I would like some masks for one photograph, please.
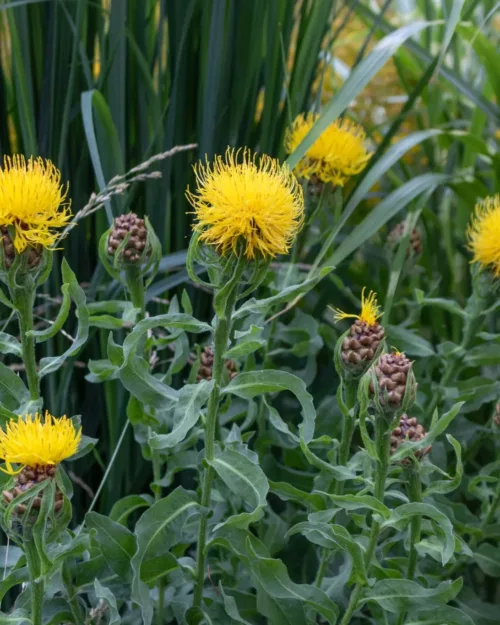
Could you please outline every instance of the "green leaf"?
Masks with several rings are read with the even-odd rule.
[[[20,625],[24,623],[28,623],[31,624],[32,622],[30,619],[28,614],[22,609],[17,609],[9,614],[0,613],[0,625]]]
[[[284,501],[294,501],[303,505],[315,511],[320,510],[325,510],[326,508],[325,498],[317,493],[311,493],[303,491],[286,482],[276,482],[270,481],[270,490]]]
[[[311,290],[327,275],[335,268],[332,266],[322,268],[317,272],[300,284],[289,286],[283,289],[277,294],[271,297],[265,299],[259,300],[252,298],[243,304],[232,316],[233,319],[239,319],[251,314],[265,314],[274,306],[288,302],[298,295],[305,294]]]
[[[0,332],[0,353],[5,354],[13,354],[22,357],[22,347],[20,342],[14,337],[4,332]]]
[[[68,317],[71,305],[70,285],[65,283],[61,286],[61,291],[63,298],[55,320],[44,330],[27,332],[35,337],[37,343],[41,343],[55,336],[63,327]]]
[[[148,495],[130,495],[121,499],[114,504],[109,515],[109,518],[117,523],[126,524],[128,518],[133,511],[150,506],[152,502],[152,497]]]
[[[154,449],[166,449],[171,448],[183,441],[191,429],[199,420],[201,409],[208,399],[213,388],[213,381],[208,382],[202,379],[199,383],[192,385],[185,385],[180,391],[174,413],[173,422],[173,430],[168,434],[164,435],[160,435],[153,433],[149,440],[150,446]]]
[[[268,370],[263,371],[254,371],[242,373],[237,376],[231,381],[229,385],[222,390],[222,394],[229,393],[245,399],[252,399],[257,396],[262,394],[283,391],[289,391],[293,393],[301,404],[303,419],[300,429],[303,437],[306,442],[310,442],[313,438],[316,413],[312,399],[312,397],[308,392],[305,384],[301,379],[290,373],[284,371]]]
[[[428,497],[431,494],[437,493],[442,494],[446,494],[458,488],[461,482],[463,474],[463,466],[461,456],[461,446],[459,442],[450,435],[446,435],[446,437],[453,447],[455,453],[456,461],[455,476],[447,480],[438,480],[431,483],[424,493],[424,498]]]
[[[474,551],[473,556],[476,563],[486,575],[497,578],[500,577],[500,548],[490,544],[483,543]]]
[[[390,509],[373,496],[367,495],[337,495],[326,493],[319,492],[330,499],[335,505],[348,511],[366,508],[378,513],[385,519],[389,519],[391,517],[391,513]]]
[[[350,557],[352,561],[352,572],[350,578],[350,582],[366,585],[368,584],[364,559],[364,553],[359,543],[352,539],[348,531],[342,526],[318,522],[307,521],[298,524],[294,526],[287,532],[287,536],[299,533],[303,534],[309,541],[324,548],[334,550],[341,550],[347,553]]]
[[[324,592],[314,586],[306,584],[296,584],[290,578],[286,566],[280,560],[260,557],[248,539],[247,545],[251,566],[251,574],[258,582],[266,593],[274,599],[281,600],[298,600],[310,606],[326,619],[332,625],[337,621],[339,610],[336,604],[332,602]]]
[[[94,590],[97,598],[100,599],[108,606],[109,610],[108,612],[109,616],[108,625],[120,625],[122,622],[117,606],[116,599],[114,595],[109,588],[106,587],[101,584],[98,579],[95,579],[94,584]]]
[[[267,479],[261,468],[247,457],[238,451],[230,447],[226,447],[222,452],[216,453],[213,461],[205,460],[212,467],[230,490],[236,495],[242,498],[252,509],[266,505],[269,486]]]
[[[401,326],[395,326],[389,325],[386,329],[389,344],[395,344],[399,350],[411,356],[426,357],[434,356],[435,354],[432,344],[414,332]]]
[[[248,330],[244,332],[235,331],[235,345],[226,351],[223,357],[226,359],[239,358],[243,358],[256,351],[267,344],[267,340],[259,337],[264,329],[252,324]]]
[[[0,404],[10,411],[17,411],[18,407],[28,402],[30,398],[29,392],[19,375],[4,364],[0,362]]]
[[[226,612],[231,619],[237,623],[241,623],[244,625],[251,625],[249,622],[242,618],[239,612],[235,599],[231,596],[225,594],[222,584],[222,582],[219,582],[219,590],[222,596],[224,604],[224,608]]]
[[[96,531],[96,537],[102,553],[112,571],[122,578],[127,579],[130,573],[131,560],[136,550],[136,543],[134,534],[124,526],[114,521],[107,517],[94,512],[89,512],[85,518],[85,522],[88,528]]]
[[[408,610],[412,608],[417,608],[424,604],[428,607],[434,606],[438,607],[454,599],[461,589],[462,585],[462,579],[458,579],[452,582],[446,581],[441,583],[435,588],[427,589],[414,581],[402,580],[383,580],[378,582],[370,589],[365,594],[361,601],[373,601],[377,603],[386,611],[397,614]]]
[[[441,556],[443,566],[450,560],[453,555],[455,548],[455,539],[453,533],[453,527],[450,519],[436,508],[430,504],[424,503],[408,503],[400,506],[391,513],[390,518],[386,519],[382,524],[382,528],[391,526],[395,526],[415,516],[425,516],[437,523],[444,533],[444,543]]]
[[[409,621],[405,621],[405,625],[475,625],[471,618],[464,612],[456,608],[448,606],[440,606],[428,611],[422,608],[416,611],[419,616],[418,620],[413,619],[413,613]]]
[[[417,302],[421,308],[428,306],[439,308],[462,318],[466,318],[466,313],[458,303],[454,300],[442,298],[426,298],[424,292],[418,289],[415,289],[415,294]]]
[[[78,327],[76,336],[72,344],[64,353],[59,356],[42,358],[40,361],[39,372],[39,376],[43,377],[48,374],[57,370],[70,358],[76,355],[87,341],[89,329],[89,314],[86,305],[86,298],[85,293],[79,284],[74,273],[70,268],[66,260],[64,258],[61,264],[61,269],[63,281],[67,286],[69,295],[75,304],[78,321]]]
[[[182,542],[184,524],[190,516],[200,511],[200,506],[195,493],[184,490],[182,487],[178,487],[166,497],[157,502],[141,516],[136,526],[137,550],[132,560],[133,579],[132,584],[132,599],[140,606],[144,625],[151,625],[153,614],[153,607],[148,588],[144,581],[144,569],[150,560],[154,560],[160,554],[166,554],[173,545]]]
[[[323,471],[332,475],[337,481],[343,481],[356,478],[356,474],[354,473],[346,467],[331,464],[323,460],[311,451],[302,437],[300,439],[300,446],[305,457],[310,464]]]

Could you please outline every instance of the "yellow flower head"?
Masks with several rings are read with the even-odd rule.
[[[371,155],[365,146],[365,133],[361,127],[347,119],[336,119],[319,137],[309,149],[304,157],[296,166],[295,172],[298,176],[308,179],[314,176],[318,177],[322,182],[340,186],[344,185],[348,178],[361,172],[365,167]],[[309,113],[305,115],[300,113],[287,132],[285,138],[285,147],[288,153],[292,153],[308,133],[318,118],[317,114]]]
[[[71,215],[70,202],[66,200],[68,188],[61,185],[61,172],[48,160],[30,157],[27,162],[22,154],[4,158],[3,168],[0,165],[0,226],[11,226],[15,227],[14,245],[17,252],[22,252],[29,246],[41,245],[50,248],[57,240],[57,233],[53,230],[67,225]]]
[[[490,268],[496,277],[500,276],[500,194],[486,198],[478,203],[475,208],[475,214],[467,231],[468,243],[468,247],[473,253],[473,258],[472,262],[477,262],[484,268]]]
[[[348,318],[354,318],[364,322],[370,326],[376,325],[377,321],[383,314],[379,312],[380,308],[377,302],[376,292],[370,291],[367,298],[364,297],[365,288],[362,289],[362,303],[361,312],[359,315],[353,314],[347,314],[338,309],[334,309],[334,320],[337,321]]]
[[[0,457],[6,462],[6,469],[1,470],[13,476],[26,466],[33,467],[53,466],[76,453],[81,439],[81,428],[77,431],[72,422],[64,416],[58,419],[46,412],[43,423],[40,415],[36,413],[33,419],[31,415],[19,416],[17,421],[12,419],[7,423],[5,431],[0,428]],[[17,470],[12,468],[13,463],[20,464],[21,468]]]
[[[246,149],[242,151],[228,148],[224,157],[218,156],[212,165],[200,162],[194,166],[197,188],[193,194],[188,188],[186,195],[195,210],[196,220],[194,229],[200,233],[200,240],[216,247],[221,256],[232,252],[237,255],[242,249],[246,259],[269,258],[286,253],[303,223],[304,215],[304,204],[302,188],[288,167],[265,155],[258,157]]]

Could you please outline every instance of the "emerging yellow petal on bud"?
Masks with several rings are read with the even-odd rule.
[[[43,422],[40,414],[19,416],[17,421],[12,418],[7,424],[5,430],[0,429],[0,458],[5,461],[7,467],[3,471],[12,475],[16,474],[26,466],[33,467],[40,467],[53,466],[74,455],[78,449],[82,434],[81,428],[77,431],[72,422],[66,416],[56,418],[46,412]],[[12,469],[12,463],[22,465],[20,469]]]
[[[372,326],[376,325],[377,321],[383,314],[379,312],[380,308],[377,302],[377,296],[374,291],[370,291],[367,297],[365,299],[365,286],[362,291],[362,303],[361,312],[359,315],[353,314],[348,314],[338,309],[332,309],[334,312],[334,320],[339,321],[348,318],[354,318],[367,323],[367,325]]]
[[[0,226],[14,226],[14,245],[17,252],[22,252],[29,246],[40,245],[47,248],[54,245],[58,236],[54,229],[64,227],[71,217],[70,202],[66,201],[68,188],[61,185],[61,174],[51,161],[32,157],[27,162],[22,154],[11,157],[5,156],[3,166],[0,166]]]
[[[468,248],[473,252],[473,257],[472,262],[477,262],[484,268],[490,268],[496,277],[500,277],[500,193],[494,196],[488,197],[476,204],[475,213],[467,232],[468,242]]]
[[[371,156],[365,145],[366,136],[362,128],[346,118],[338,119],[327,128],[318,138],[309,149],[294,170],[297,176],[308,179],[315,176],[322,182],[340,186],[344,185],[348,178],[361,172],[365,167]],[[285,148],[288,153],[292,153],[302,141],[311,129],[318,118],[318,114],[308,113],[307,115],[299,114],[287,132],[285,138]]]
[[[217,156],[212,164],[200,162],[194,166],[197,188],[193,193],[188,189],[186,193],[187,199],[195,209],[196,222],[193,228],[200,233],[200,240],[215,247],[222,256],[232,252],[237,255],[242,252],[247,259],[272,258],[279,254],[287,253],[303,223],[304,215],[304,204],[302,188],[289,168],[266,155],[256,156],[246,149],[241,151],[228,148],[224,157]]]

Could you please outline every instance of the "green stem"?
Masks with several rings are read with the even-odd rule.
[[[390,438],[391,430],[388,426],[384,418],[380,415],[376,415],[375,420],[375,426],[377,457],[374,495],[382,504],[384,499],[385,485],[389,466],[390,448]],[[368,546],[364,558],[367,571],[368,576],[372,559],[375,551],[380,530],[380,523],[372,520]],[[363,589],[363,584],[357,583],[350,597],[349,603],[340,625],[348,625],[355,611]]]
[[[79,604],[75,594],[71,573],[68,564],[68,559],[63,563],[62,572],[62,577],[65,588],[68,595],[68,599],[75,624],[84,623],[85,621],[85,616]]]
[[[11,297],[17,312],[18,317],[22,350],[22,356],[31,400],[36,401],[40,399],[39,379],[37,369],[35,350],[35,339],[30,333],[34,330],[33,317],[33,311],[35,299],[35,285],[28,280],[24,284],[11,290]]]
[[[126,283],[129,290],[132,303],[134,307],[139,309],[140,311],[138,318],[139,321],[145,318],[145,294],[143,277],[140,270],[140,267],[133,266],[126,269]]]
[[[214,458],[217,421],[224,367],[223,355],[226,350],[230,332],[232,314],[237,294],[236,286],[228,297],[224,315],[217,319],[214,337],[213,386],[208,403],[205,427],[205,458],[208,463],[212,462]],[[205,573],[206,559],[205,551],[208,517],[204,513],[200,519],[197,548],[196,583],[193,607],[200,609],[202,600]],[[201,498],[201,507],[209,508],[214,471],[211,466],[207,466],[204,473]]]
[[[161,477],[162,465],[161,460],[156,450],[151,449],[151,453],[153,469],[153,477],[155,484],[153,488],[155,504],[162,498],[162,489],[159,483]],[[164,607],[165,579],[162,576],[158,582],[158,602],[156,616],[156,625],[163,625]]]
[[[350,381],[345,384],[345,405],[348,410],[344,415],[343,427],[340,446],[338,464],[341,466],[346,466],[349,459],[350,449],[356,421],[355,411],[357,398],[357,381]],[[316,576],[315,585],[320,587],[324,577],[331,552],[329,548],[322,548],[320,563]],[[339,495],[343,495],[345,481],[338,481],[335,483],[334,494]]]
[[[417,564],[417,551],[415,545],[420,541],[421,531],[421,517],[417,515],[412,517],[410,528],[410,549],[408,561],[407,579],[411,581],[414,578]],[[411,502],[420,503],[422,500],[422,494],[419,465],[414,465],[407,471],[408,479],[408,495]],[[396,625],[404,625],[407,613],[404,609],[400,614]]]
[[[31,611],[30,620],[32,625],[42,625],[43,598],[44,596],[44,584],[43,579],[40,579],[41,571],[40,561],[35,543],[31,537],[24,542],[24,550],[29,574],[30,584],[31,606]]]

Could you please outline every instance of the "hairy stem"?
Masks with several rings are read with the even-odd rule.
[[[132,266],[126,269],[126,283],[129,290],[132,303],[134,307],[139,309],[140,311],[138,318],[139,321],[145,318],[145,295],[143,278],[140,271],[140,267]]]
[[[236,296],[236,288],[234,288],[227,301],[224,316],[217,319],[214,336],[213,386],[208,403],[205,428],[205,457],[208,462],[213,461],[215,448],[217,422],[224,366],[223,355],[226,349],[229,338],[232,312],[234,307]],[[200,609],[202,600],[205,573],[206,559],[205,551],[208,517],[204,513],[200,519],[197,548],[196,583],[193,606]],[[210,501],[214,471],[211,466],[207,466],[204,473],[201,498],[201,506],[207,509],[210,505]]]
[[[43,598],[44,596],[44,581],[40,577],[41,572],[40,561],[34,540],[31,537],[24,542],[24,550],[29,574],[30,584],[31,606],[31,612],[30,619],[32,625],[42,625]]]
[[[376,465],[376,470],[374,496],[382,503],[384,499],[385,485],[389,466],[390,444],[390,438],[391,430],[385,420],[381,415],[376,415],[375,420],[376,446],[378,458]],[[371,561],[376,548],[378,538],[380,529],[380,523],[372,519],[371,527],[368,546],[364,557],[367,571],[367,575],[369,575]],[[355,611],[363,589],[363,584],[357,583],[351,595],[348,606],[340,624],[341,625],[348,625]]]

